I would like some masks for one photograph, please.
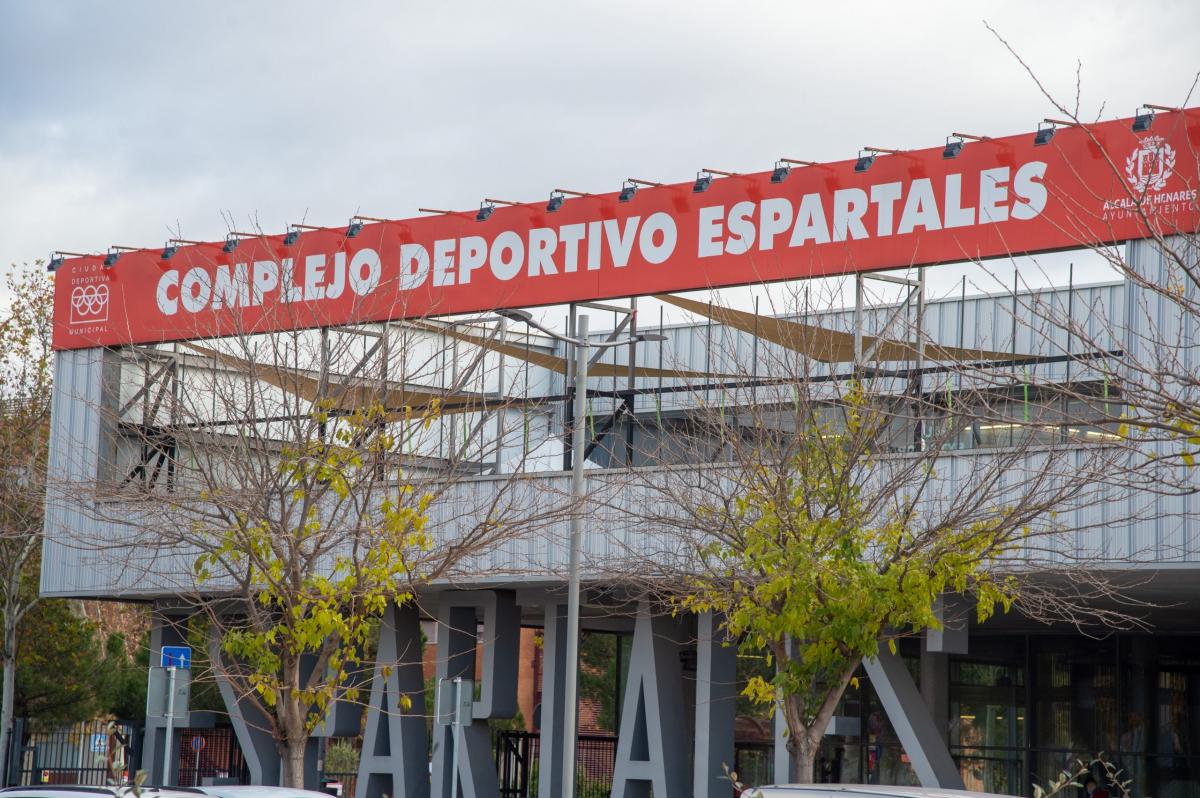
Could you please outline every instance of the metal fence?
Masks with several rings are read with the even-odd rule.
[[[538,793],[538,764],[540,751],[539,734],[521,731],[506,731],[496,734],[494,747],[500,786],[500,798],[532,798]],[[578,740],[576,759],[576,795],[580,798],[606,798],[610,795],[617,743],[616,736],[580,734]]]
[[[113,779],[127,780],[129,767],[136,766],[136,756],[140,748],[140,729],[130,723],[116,723],[110,732],[108,721],[98,720],[81,722],[68,727],[50,730],[37,730],[19,718],[14,724],[9,772],[5,780],[8,785],[62,784],[94,786],[105,785]],[[126,747],[126,767],[119,773],[115,773],[114,756],[120,746]]]
[[[500,784],[500,798],[535,798],[538,793],[539,734],[520,731],[506,731],[496,734],[494,748]],[[577,748],[576,795],[580,798],[609,798],[612,787],[612,776],[615,765],[617,741],[616,736],[580,734]],[[735,747],[734,768],[744,782],[754,784],[771,781],[773,747],[771,743],[738,741]]]
[[[210,728],[186,728],[181,731],[178,780],[177,784],[181,786],[201,786],[206,779],[235,780],[239,783],[248,783],[248,774],[244,757],[232,728],[228,727]]]

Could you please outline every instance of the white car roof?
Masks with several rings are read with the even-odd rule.
[[[47,784],[13,787],[0,789],[0,798],[134,798],[133,788],[126,786],[121,787]],[[144,787],[140,790],[142,798],[196,798],[196,793],[184,790],[173,790],[169,788]]]
[[[905,786],[843,784],[786,784],[784,785],[766,785],[755,788],[749,788],[746,792],[747,798],[753,798],[761,793],[762,798],[800,798],[800,796],[828,796],[832,798],[853,798],[857,795],[867,798],[1004,798],[995,794],[962,790]]]
[[[221,798],[331,798],[329,793],[300,789],[272,786],[232,785],[215,785],[196,788],[207,794]],[[190,798],[197,798],[194,794]]]

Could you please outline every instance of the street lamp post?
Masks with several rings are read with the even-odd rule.
[[[574,383],[574,405],[572,433],[572,512],[570,518],[570,539],[568,580],[568,603],[564,683],[563,768],[562,773],[564,798],[574,798],[576,753],[580,594],[580,566],[582,542],[582,502],[584,498],[584,472],[585,452],[584,433],[587,417],[587,374],[590,348],[588,342],[589,319],[587,315],[580,315],[577,320],[576,333]]]
[[[640,341],[665,340],[662,334],[639,334],[623,339],[594,343],[589,340],[589,317],[585,314],[578,315],[574,338],[551,331],[536,322],[528,312],[517,310],[499,310],[498,315],[525,323],[554,338],[574,346],[575,362],[573,385],[572,475],[569,564],[565,669],[563,690],[564,698],[562,777],[564,798],[574,798],[577,737],[577,708],[580,608],[580,574],[582,539],[582,517],[581,508],[584,497],[585,432],[587,411],[587,385],[590,349],[632,345]]]

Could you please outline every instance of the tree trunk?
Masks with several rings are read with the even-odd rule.
[[[810,784],[814,782],[815,763],[819,744],[814,744],[807,739],[807,735],[802,734],[794,738],[795,743],[792,747],[792,770],[791,779],[794,784]]]
[[[305,756],[307,745],[307,738],[301,737],[285,741],[281,752],[283,761],[281,786],[296,789],[305,789]]]
[[[8,753],[12,743],[11,736],[13,723],[15,692],[15,662],[16,632],[15,623],[11,623],[9,618],[13,613],[9,613],[4,622],[4,649],[2,698],[0,698],[0,784],[7,784],[9,761]]]

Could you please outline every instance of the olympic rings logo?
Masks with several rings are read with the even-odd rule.
[[[91,322],[106,320],[110,295],[109,288],[106,284],[90,284],[73,287],[70,297],[72,321],[87,321]]]

